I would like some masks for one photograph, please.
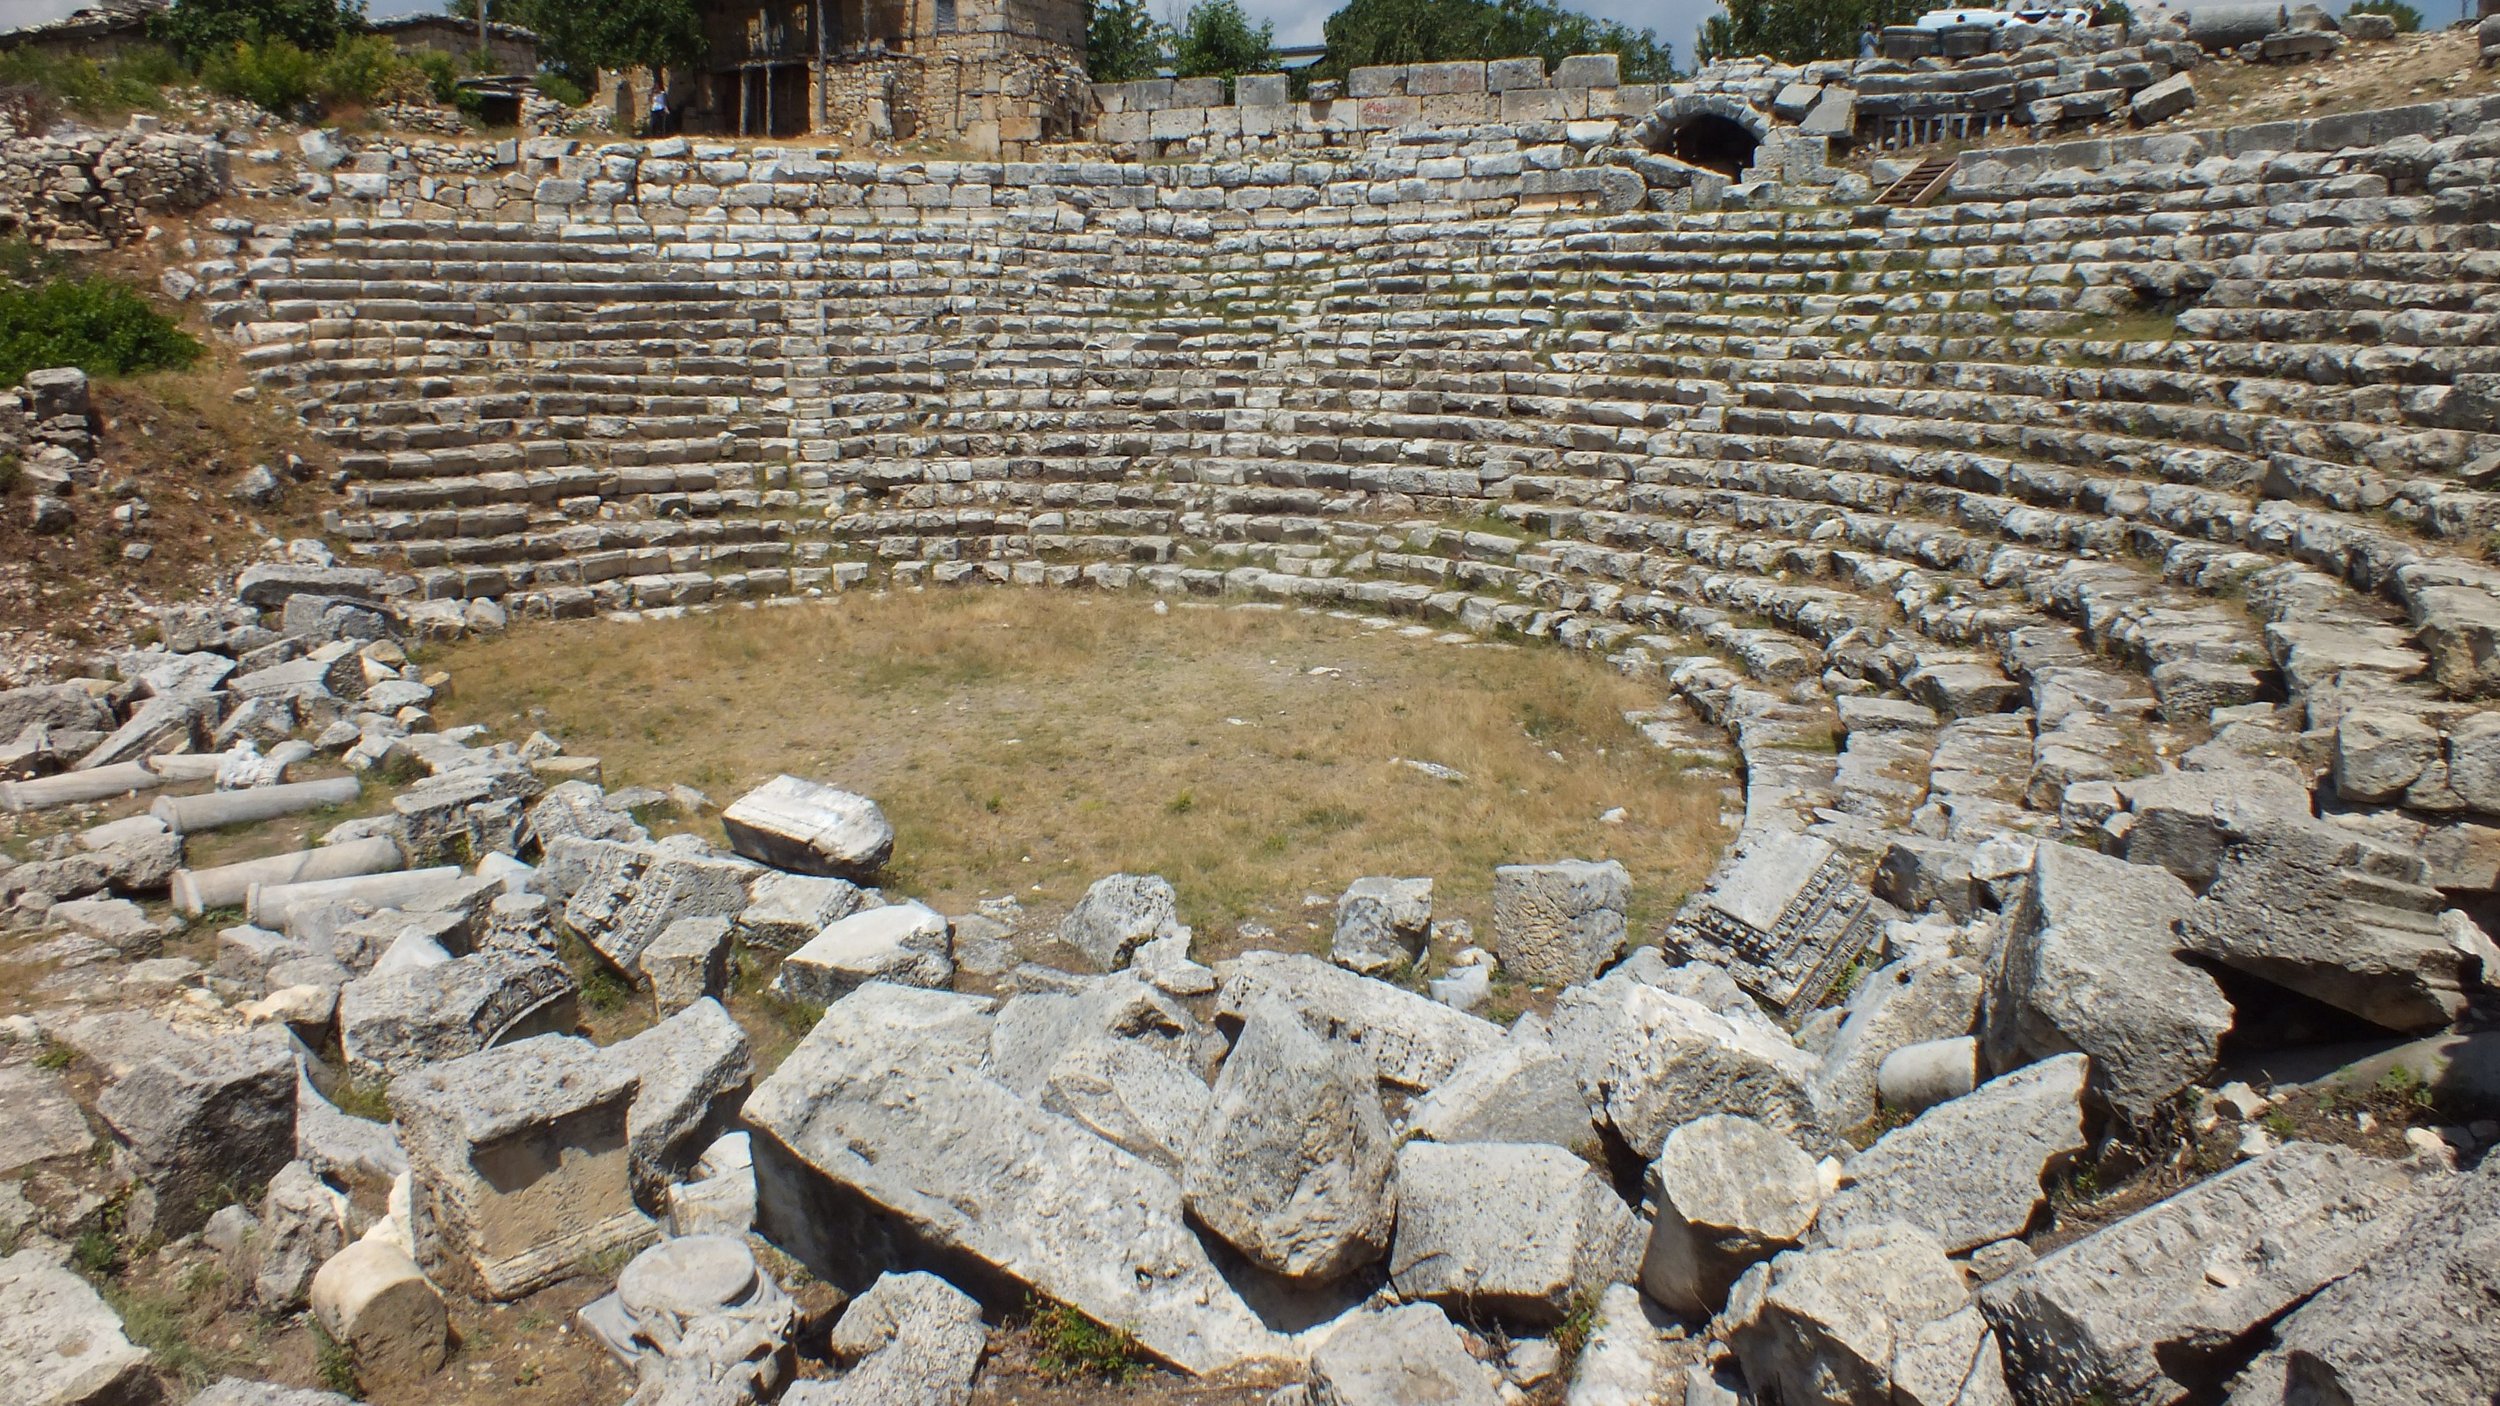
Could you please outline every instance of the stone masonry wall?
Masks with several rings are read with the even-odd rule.
[[[1311,99],[1295,102],[1283,74],[1244,75],[1228,85],[1221,77],[1093,85],[1094,138],[1137,158],[1204,157],[1358,145],[1374,135],[1530,123],[1574,124],[1573,139],[1584,145],[1611,138],[1620,123],[1644,116],[1660,98],[1655,84],[1620,85],[1615,55],[1569,57],[1549,76],[1540,57],[1370,67],[1354,70],[1340,94],[1333,83],[1314,84]]]
[[[227,150],[211,137],[159,133],[135,122],[131,129],[110,133],[83,133],[67,137],[17,138],[0,143],[0,234],[17,235],[48,244],[124,244],[143,235],[151,212],[193,210],[222,194],[228,183]]]

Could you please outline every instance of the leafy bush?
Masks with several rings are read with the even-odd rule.
[[[323,104],[368,104],[381,100],[419,101],[432,92],[432,74],[403,57],[395,45],[380,35],[365,35],[343,40],[322,57],[314,91]]]
[[[1696,45],[1700,62],[1762,54],[1785,62],[1806,63],[1821,59],[1855,57],[1864,27],[1911,23],[1928,6],[1921,0],[1722,0],[1723,12],[1706,20]]]
[[[563,73],[548,71],[536,75],[535,86],[541,95],[570,107],[581,107],[590,101],[591,94],[582,83]]]
[[[1648,30],[1638,30],[1561,7],[1550,0],[1352,0],[1325,23],[1327,51],[1316,71],[1342,80],[1355,67],[1538,55],[1550,66],[1573,54],[1615,53],[1623,82],[1662,82],[1674,76],[1671,47]]]
[[[2347,8],[2346,14],[2381,14],[2392,18],[2398,33],[2414,33],[2420,29],[2423,17],[2417,9],[2403,0],[2358,0]]]
[[[161,107],[163,88],[189,82],[189,71],[172,51],[155,45],[137,45],[103,61],[28,46],[0,52],[0,89],[19,90],[88,116],[112,115]],[[37,128],[47,123],[25,124]]]
[[[121,375],[190,365],[203,351],[199,343],[158,312],[125,283],[102,277],[80,280],[60,279],[34,288],[0,287],[0,384],[16,384],[31,370],[74,365],[94,375]]]
[[[291,114],[302,108],[313,96],[321,76],[321,59],[286,39],[262,41],[239,41],[225,49],[211,52],[201,61],[200,76],[202,83],[216,92],[248,101],[272,113]]]
[[[1167,35],[1164,27],[1152,17],[1145,0],[1097,0],[1088,7],[1087,71],[1098,82],[1126,82],[1153,78],[1162,61]]]
[[[1270,72],[1277,68],[1272,22],[1262,20],[1254,30],[1237,0],[1203,0],[1188,11],[1179,26],[1175,44],[1174,66],[1177,77],[1220,76]]]

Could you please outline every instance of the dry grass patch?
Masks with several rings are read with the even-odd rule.
[[[899,831],[890,885],[953,912],[1000,894],[1020,898],[1037,924],[1054,921],[1094,878],[1121,869],[1169,876],[1208,951],[1231,950],[1239,923],[1256,918],[1282,930],[1284,946],[1325,941],[1328,910],[1304,903],[1371,872],[1434,876],[1438,911],[1487,926],[1493,865],[1565,857],[1618,858],[1634,873],[1636,934],[1653,930],[1723,848],[1718,776],[1687,774],[1623,723],[1623,711],[1656,704],[1655,691],[1581,657],[1543,648],[1458,646],[1311,612],[1181,606],[1161,615],[1142,597],[969,591],[880,595],[650,622],[534,626],[442,655],[455,683],[439,712],[513,737],[543,727],[576,752],[601,756],[610,786],[690,782],[722,801],[783,770],[876,796]],[[1395,762],[1424,760],[1467,773],[1454,784]]]

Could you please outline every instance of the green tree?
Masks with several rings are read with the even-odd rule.
[[[1671,47],[1648,30],[1638,30],[1562,8],[1548,0],[1352,0],[1325,23],[1326,52],[1317,69],[1324,76],[1342,78],[1354,68],[1374,65],[1537,56],[1552,65],[1573,54],[1610,53],[1618,55],[1621,78],[1627,82],[1662,82],[1674,76]]]
[[[1861,32],[1870,24],[1879,27],[1910,22],[1925,6],[1914,0],[1721,0],[1723,12],[1706,20],[1695,49],[1700,62],[1765,55],[1790,64],[1858,55]]]
[[[325,52],[364,27],[360,0],[177,0],[151,21],[154,36],[194,62],[244,43],[282,42],[310,52]]]
[[[1174,69],[1177,77],[1224,76],[1275,71],[1278,65],[1273,42],[1273,24],[1264,20],[1253,28],[1237,0],[1202,0],[1185,14],[1175,41]]]
[[[2394,22],[2397,33],[2413,33],[2420,29],[2423,17],[2417,9],[2403,0],[2357,0],[2347,10],[2347,14],[2381,14],[2389,16]]]
[[[540,35],[542,64],[587,88],[593,84],[598,69],[664,68],[685,64],[700,56],[707,47],[702,20],[693,0],[492,0],[488,14],[493,20],[526,26]],[[474,19],[477,0],[452,0],[449,12]]]
[[[1090,77],[1097,82],[1126,82],[1154,77],[1163,59],[1167,35],[1164,26],[1153,19],[1144,0],[1097,0],[1088,6],[1086,66]]]

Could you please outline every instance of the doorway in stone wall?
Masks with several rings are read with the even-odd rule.
[[[1676,159],[1739,179],[1752,164],[1761,140],[1742,124],[1724,116],[1706,113],[1691,116],[1669,132],[1664,152]]]

